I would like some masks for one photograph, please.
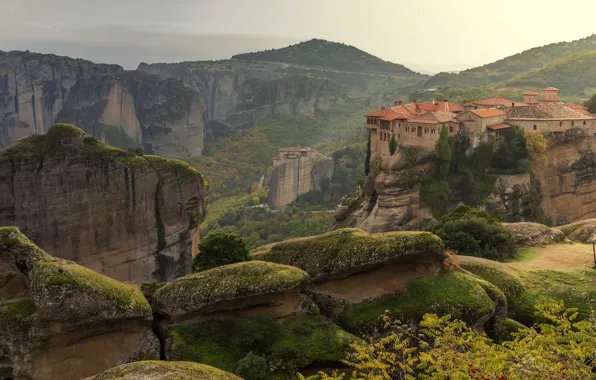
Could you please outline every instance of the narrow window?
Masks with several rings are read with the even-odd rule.
[[[563,126],[563,122],[561,121],[560,120],[559,126],[562,127]]]
[[[571,121],[571,125],[573,128],[574,124],[574,121]]]
[[[584,119],[583,123],[584,127],[586,125],[586,121]]]
[[[533,130],[536,131],[537,129],[537,125],[533,125]]]
[[[453,128],[451,125],[449,128],[449,132],[452,133],[453,133]]]

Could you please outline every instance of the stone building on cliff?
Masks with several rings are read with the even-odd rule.
[[[381,109],[365,115],[367,128],[371,134],[371,152],[376,153],[381,157],[389,156],[389,143],[394,137],[398,145],[417,146],[432,149],[439,138],[441,129],[446,128],[450,136],[461,133],[470,137],[472,146],[501,137],[505,131],[513,126],[522,127],[526,133],[534,131],[547,132],[561,135],[567,130],[573,128],[583,128],[587,134],[596,133],[596,115],[591,114],[586,108],[578,105],[562,103],[558,96],[558,89],[551,87],[544,89],[541,101],[538,93],[531,91],[524,92],[524,101],[520,102],[501,97],[472,101],[463,106],[445,101],[437,101],[421,103],[415,102],[405,105],[400,101],[396,101],[394,107]]]
[[[314,190],[321,190],[321,181],[326,180],[331,181],[334,170],[334,166],[333,159],[318,153],[315,149],[306,147],[290,147],[280,149],[278,154],[273,161],[273,168],[269,188],[268,203],[271,208],[280,209],[296,200],[298,196],[302,195]]]

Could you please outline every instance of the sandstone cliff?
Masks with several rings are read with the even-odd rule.
[[[229,129],[253,123],[256,119],[276,114],[285,115],[314,115],[317,111],[332,108],[341,98],[341,86],[330,79],[301,75],[279,77],[275,74],[264,74],[256,70],[236,69],[232,66],[214,63],[196,62],[184,62],[173,64],[141,64],[137,70],[166,77],[178,78],[201,94],[205,108],[208,132],[212,136],[216,137],[226,133]]]
[[[21,140],[13,147],[0,151],[0,225],[17,226],[35,243],[57,257],[68,259],[111,277],[128,282],[139,282],[152,279],[169,280],[190,272],[192,257],[199,240],[199,225],[204,216],[207,189],[201,174],[182,162],[149,155],[140,156],[107,146],[73,126],[59,124],[50,128],[47,134],[36,134]]]
[[[36,133],[44,133],[55,122],[65,122],[77,124],[90,134],[110,143],[145,147],[146,152],[174,157],[185,157],[200,154],[202,150],[204,121],[202,104],[199,94],[176,79],[164,79],[135,71],[125,71],[117,65],[102,65],[79,59],[25,52],[0,53],[0,148],[9,146],[21,138]]]
[[[37,247],[14,227],[1,227],[0,232],[0,361],[12,367],[12,378],[19,379],[47,380],[58,379],[74,380],[83,378],[138,357],[139,349],[156,339],[151,332],[152,314],[150,305],[137,287],[124,284],[80,266],[70,261],[52,257]]]

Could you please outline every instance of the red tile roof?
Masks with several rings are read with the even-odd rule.
[[[487,118],[500,116],[504,116],[507,114],[501,110],[494,108],[490,108],[488,109],[471,110],[471,112],[478,116],[482,118]]]
[[[493,130],[498,130],[510,128],[512,126],[509,124],[503,123],[501,124],[497,124],[489,126],[486,128]]]
[[[427,124],[451,121],[454,121],[454,112],[461,112],[464,110],[463,106],[453,103],[441,101],[433,102],[411,103],[372,112],[364,116],[369,117],[377,118],[384,121],[405,120]]]
[[[566,107],[574,111],[585,115],[590,116],[592,115],[588,110],[586,107],[578,105],[572,104],[565,104]]]
[[[524,103],[515,101],[513,100],[502,97],[495,97],[491,98],[482,100],[478,100],[467,103],[466,105],[471,105],[494,106],[510,106],[513,104],[516,106],[522,105],[526,105]]]

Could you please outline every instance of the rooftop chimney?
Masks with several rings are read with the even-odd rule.
[[[398,100],[398,106],[402,106],[403,105],[403,101],[402,100]]]
[[[524,97],[524,103],[529,104],[536,104],[538,103],[537,98],[538,98],[538,94],[535,92],[531,91],[527,91],[523,93]]]
[[[559,101],[558,96],[558,89],[553,87],[551,87],[543,89],[543,101],[548,102],[557,102]]]
[[[414,105],[415,104],[417,103],[417,99],[413,99],[412,101]]]
[[[381,109],[383,111],[387,108],[384,106],[382,106]]]

